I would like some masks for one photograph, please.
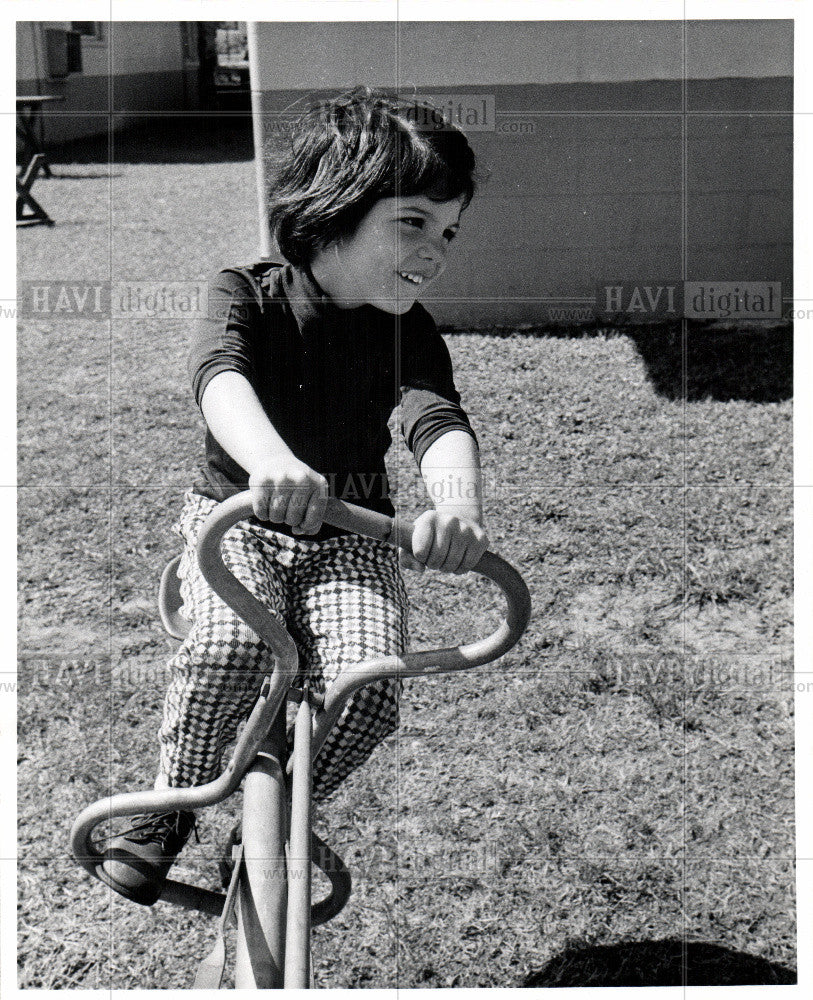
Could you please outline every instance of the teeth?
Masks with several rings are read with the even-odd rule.
[[[402,271],[398,272],[401,277],[406,279],[413,283],[418,285],[422,283],[424,279],[423,275],[411,273],[409,272]]]

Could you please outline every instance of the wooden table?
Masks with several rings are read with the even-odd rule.
[[[16,183],[17,200],[16,205],[16,217],[18,222],[27,223],[37,222],[52,225],[53,221],[32,195],[30,190],[40,173],[49,178],[53,175],[36,132],[37,126],[41,119],[42,109],[45,104],[64,101],[64,97],[59,95],[32,95],[16,97],[17,125],[17,134],[22,141],[22,161]]]

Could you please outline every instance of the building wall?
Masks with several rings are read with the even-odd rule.
[[[590,299],[599,280],[673,279],[680,276],[685,253],[686,277],[693,279],[779,280],[790,296],[792,273],[792,21],[737,21],[677,22],[563,22],[266,23],[261,26],[261,77],[266,112],[273,115],[309,99],[362,83],[445,97],[465,93],[494,102],[490,127],[469,133],[482,172],[489,174],[468,212],[447,273],[433,288],[433,311],[442,322],[463,326],[545,322],[562,299]],[[67,100],[45,118],[46,143],[107,130],[109,109],[117,126],[134,114],[182,108],[195,103],[195,63],[184,61],[179,23],[114,23],[114,45],[83,39],[84,72],[60,82],[43,78],[44,57],[33,44],[39,25],[17,24],[19,92],[63,93]]]
[[[284,89],[302,85],[303,61],[307,63],[308,86],[316,89],[341,87],[359,79],[373,86],[433,85],[453,88],[465,84],[592,83],[680,79],[683,74],[683,22],[670,21],[617,21],[439,22],[375,22],[265,23],[261,27],[264,42],[263,79],[268,89]],[[686,72],[690,79],[778,76],[777,66],[792,66],[792,35],[789,21],[739,21],[688,22],[686,26]]]
[[[547,322],[565,298],[592,298],[598,281],[681,278],[684,211],[686,219],[686,278],[698,280],[779,280],[790,295],[792,274],[792,24],[788,22],[688,22],[685,33],[687,80],[682,80],[684,30],[681,22],[549,23],[295,23],[262,25],[260,76],[265,110],[272,117],[301,102],[361,83],[437,96],[466,93],[494,99],[492,128],[468,133],[479,164],[489,175],[469,210],[448,270],[426,301],[439,321],[456,326]],[[302,88],[303,63],[308,60],[307,89]],[[686,157],[685,194],[683,182],[684,121]]]
[[[47,27],[70,28],[70,22],[17,22],[17,94],[52,94],[63,96],[64,100],[43,114],[43,139],[49,144],[105,133],[110,125],[117,130],[140,113],[174,110],[197,106],[197,60],[184,59],[181,26],[178,22],[115,22],[102,24],[102,40],[82,38],[82,71],[59,80],[48,77],[43,31]]]

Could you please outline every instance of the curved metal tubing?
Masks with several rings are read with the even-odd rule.
[[[530,597],[524,582],[516,570],[498,556],[487,551],[474,570],[499,584],[508,598],[508,609],[506,618],[495,631],[485,639],[467,645],[422,651],[364,661],[344,669],[326,691],[323,707],[315,714],[312,755],[315,759],[350,697],[359,689],[372,681],[388,678],[452,672],[471,668],[491,662],[512,648],[524,632],[530,616]]]
[[[159,613],[163,626],[169,635],[179,640],[185,639],[192,623],[182,615],[180,611],[182,604],[179,587],[180,582],[177,573],[181,558],[179,554],[171,560],[165,567],[160,578],[158,602]]]
[[[332,919],[343,909],[352,891],[352,881],[350,873],[342,859],[316,834],[311,831],[311,855],[313,862],[330,879],[331,889],[330,895],[311,906],[311,925],[316,926]]]
[[[311,905],[311,926],[315,927],[332,920],[345,906],[352,892],[352,877],[343,860],[315,833],[311,831],[311,855],[313,863],[321,870],[330,881],[331,890],[328,896]],[[160,899],[186,909],[198,911],[215,917],[221,916],[227,896],[223,893],[168,879],[161,894]]]
[[[193,809],[215,804],[230,796],[238,788],[244,773],[237,765],[248,758],[248,765],[256,758],[256,751],[251,750],[255,735],[264,726],[267,704],[264,687],[235,750],[233,758],[223,775],[209,784],[189,789],[176,789],[122,793],[98,801],[87,807],[77,818],[71,831],[71,850],[76,860],[94,877],[98,877],[97,870],[104,863],[105,855],[94,847],[91,837],[93,829],[98,825],[115,817],[150,812],[160,812],[173,808],[179,792],[195,794],[195,804],[187,807]],[[345,906],[351,890],[350,875],[344,863],[316,834],[312,833],[312,859],[331,882],[331,895],[312,905],[311,924],[317,926],[333,918]],[[197,886],[168,879],[159,898],[175,905],[217,917],[221,914],[226,900],[226,894]]]
[[[214,781],[201,786],[122,793],[97,801],[82,811],[74,823],[71,833],[71,850],[77,861],[91,874],[97,877],[97,868],[105,861],[105,855],[97,850],[91,839],[91,833],[96,826],[115,817],[181,809],[194,810],[215,804],[230,796],[239,786],[245,772],[255,758],[261,743],[280,707],[270,700],[271,680],[267,678],[230,761],[222,775]],[[173,902],[177,902],[177,888],[182,883],[167,883],[174,895]],[[190,905],[210,912],[208,907],[200,907],[190,901]]]
[[[429,650],[369,660],[344,670],[325,694],[325,705],[316,716],[312,752],[314,760],[347,701],[355,691],[372,681],[388,678],[454,671],[472,668],[495,660],[513,647],[525,631],[531,612],[530,594],[520,574],[502,558],[487,551],[472,571],[493,581],[503,590],[507,600],[506,618],[491,635],[474,643],[435,650]],[[411,549],[413,527],[398,517],[393,518],[332,498],[327,501],[324,517],[325,522],[363,536]],[[207,581],[221,597],[242,615],[244,611],[233,601],[240,599],[247,612],[269,615],[263,605],[237,581],[223,563],[220,555],[218,535],[216,546],[209,544],[205,551],[209,558]],[[229,498],[212,513],[203,529],[225,533],[235,522],[253,516],[250,494],[244,493]],[[280,624],[278,628],[293,645],[287,632]],[[293,763],[289,761],[289,774]],[[253,621],[244,615],[252,626]]]
[[[113,817],[171,810],[194,810],[218,803],[234,792],[252,763],[297,674],[298,658],[295,643],[284,627],[226,568],[220,552],[220,539],[236,523],[254,516],[249,492],[230,497],[211,512],[200,532],[197,554],[203,575],[213,590],[257,632],[273,652],[276,667],[266,681],[228,765],[221,776],[207,785],[117,794],[93,803],[78,816],[71,831],[71,849],[77,861],[93,876],[106,858],[90,841],[93,827]],[[507,597],[506,618],[490,636],[470,644],[436,650],[429,650],[365,661],[343,672],[326,693],[325,703],[315,720],[311,752],[315,756],[349,695],[372,680],[460,670],[491,662],[514,646],[524,632],[530,617],[531,605],[528,589],[515,569],[498,556],[487,551],[473,571],[494,581]],[[324,522],[367,537],[411,549],[412,525],[332,498],[327,503]],[[221,911],[225,895],[169,880],[160,899],[215,915]],[[330,898],[315,905],[314,912],[329,905],[342,881],[327,873],[334,886]]]

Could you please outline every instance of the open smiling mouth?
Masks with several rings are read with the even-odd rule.
[[[425,281],[425,276],[416,272],[398,271],[398,274],[400,278],[409,284],[418,287]]]

